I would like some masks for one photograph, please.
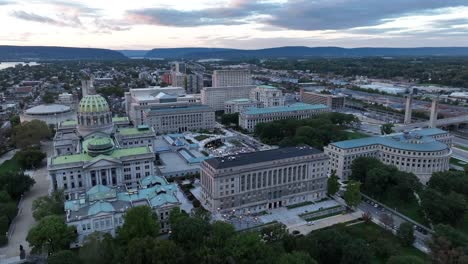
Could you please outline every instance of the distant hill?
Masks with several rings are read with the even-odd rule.
[[[253,50],[228,49],[208,48],[182,48],[160,49],[153,49],[146,54],[147,58],[186,59],[204,59],[208,58],[225,59],[254,58],[290,57],[291,58],[316,57],[358,57],[381,56],[391,56],[395,57],[402,56],[468,56],[468,47],[432,47],[410,48],[352,48],[328,47],[312,47],[291,46],[287,47],[283,47]]]
[[[149,50],[118,50],[118,51],[127,57],[132,58],[141,58],[145,57]]]
[[[42,46],[0,46],[0,60],[41,60],[119,60],[128,59],[125,55],[116,51],[106,49],[84,48],[56,47]]]

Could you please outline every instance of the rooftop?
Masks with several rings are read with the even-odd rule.
[[[78,124],[76,120],[65,120],[67,121],[63,121],[61,124],[62,128],[64,126],[76,126]]]
[[[178,204],[179,202],[176,196],[178,190],[176,184],[169,184],[163,177],[157,176],[148,176],[141,181],[142,185],[140,189],[128,191],[124,186],[120,187],[111,187],[100,185],[96,185],[78,199],[65,202],[65,210],[69,212],[67,221],[79,220],[83,217],[88,217],[96,215],[100,213],[124,212],[135,205],[146,204],[151,207],[155,208],[171,204]]]
[[[113,117],[112,120],[114,122],[129,122],[129,118],[127,117]]]
[[[295,111],[314,110],[325,109],[328,107],[327,106],[320,104],[316,104],[316,105],[300,103],[295,103],[295,104],[284,106],[273,107],[261,108],[252,107],[246,109],[245,114],[251,115],[268,114],[273,113],[290,112]]]
[[[205,105],[186,105],[182,106],[173,106],[157,108],[151,108],[149,111],[150,114],[154,113],[155,114],[157,113],[174,112],[193,111],[208,110],[212,109],[209,106]]]
[[[153,133],[154,132],[150,129],[149,128],[145,129],[138,127],[136,128],[121,128],[118,130],[118,134],[125,136],[138,135],[143,135],[151,133]]]
[[[267,85],[261,85],[257,87],[260,87],[258,88],[267,89],[271,89],[280,90],[278,88],[273,86]]]
[[[288,147],[257,152],[238,154],[240,155],[232,156],[218,157],[205,160],[209,165],[216,169],[221,169],[234,167],[247,165],[251,164],[271,161],[292,158],[312,155],[324,153],[317,149],[307,146],[300,146],[298,147]]]
[[[100,155],[96,157],[93,157],[85,153],[78,154],[68,155],[53,157],[51,160],[51,165],[60,165],[72,163],[83,162],[90,161],[94,159],[96,160],[101,159],[106,157],[117,158],[117,159],[128,156],[139,155],[151,153],[151,149],[147,146],[143,147],[127,148],[113,150],[111,154],[105,155]]]
[[[426,129],[414,130],[406,134],[404,133],[396,133],[383,136],[379,136],[349,140],[331,143],[333,145],[339,148],[347,149],[367,146],[372,145],[382,145],[403,150],[418,151],[439,151],[447,149],[447,145],[432,138],[431,136],[448,133],[445,131],[434,128]]]
[[[62,113],[71,111],[70,107],[64,105],[56,104],[42,104],[44,105],[39,105],[26,110],[26,114],[36,115],[45,114],[49,114],[47,115],[58,113]]]

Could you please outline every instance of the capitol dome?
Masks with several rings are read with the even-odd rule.
[[[83,97],[79,105],[79,112],[87,113],[106,112],[110,111],[109,105],[108,104],[106,100],[100,95],[88,95],[84,97]]]
[[[94,132],[102,132],[107,134],[111,133],[113,129],[112,116],[109,105],[104,97],[100,95],[96,94],[88,94],[81,99],[79,106],[77,115],[78,123],[78,130],[81,135],[84,136],[88,135]]]

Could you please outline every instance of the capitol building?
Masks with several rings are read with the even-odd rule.
[[[80,102],[75,120],[62,121],[59,125],[53,142],[54,150],[54,155],[48,158],[48,171],[53,190],[63,190],[65,197],[66,225],[75,227],[78,235],[78,242],[70,246],[80,246],[87,236],[95,231],[105,232],[115,236],[117,226],[121,226],[124,221],[123,215],[131,207],[143,205],[149,206],[158,216],[162,232],[168,232],[170,227],[168,222],[170,209],[179,206],[176,186],[170,184],[162,177],[156,175],[154,145],[156,137],[154,130],[147,125],[132,126],[128,118],[124,117],[113,117],[107,101],[94,90],[92,74],[83,76],[83,97]]]

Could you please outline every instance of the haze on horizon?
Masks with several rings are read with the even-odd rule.
[[[116,0],[0,0],[0,45],[34,45],[107,48],[114,49],[149,49],[161,47],[218,47],[250,49],[286,46],[384,47],[468,46],[468,0],[394,0],[390,1],[374,0],[192,0],[140,0],[136,1]]]

